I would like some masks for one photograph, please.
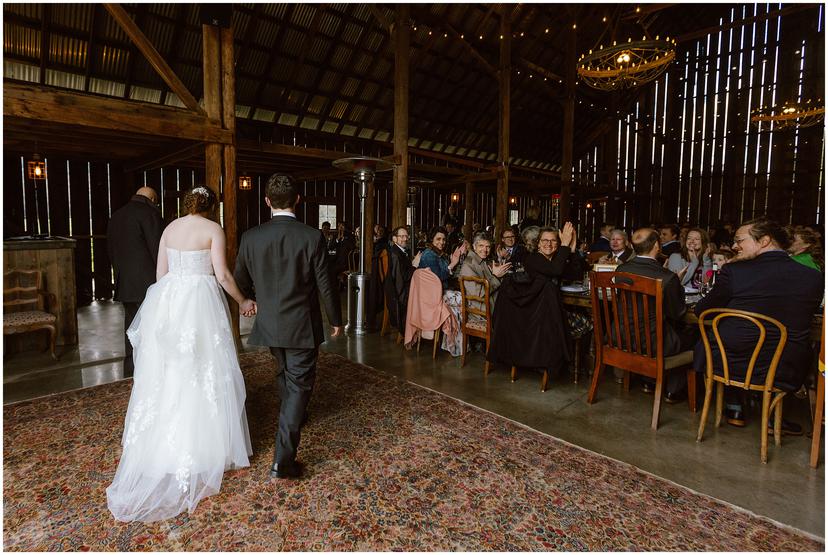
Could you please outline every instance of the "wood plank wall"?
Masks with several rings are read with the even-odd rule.
[[[582,229],[593,236],[604,219],[630,230],[654,222],[686,222],[703,227],[715,227],[726,221],[736,223],[765,214],[784,223],[825,225],[821,207],[824,200],[824,126],[781,130],[767,124],[758,126],[750,122],[751,110],[790,99],[824,98],[824,13],[821,7],[713,33],[702,39],[680,45],[672,68],[655,83],[646,88],[628,112],[617,114],[616,126],[603,139],[611,148],[594,145],[575,164],[575,176],[587,184],[582,186],[577,219]],[[735,5],[724,24],[778,10],[777,4]],[[589,189],[614,183],[616,190],[636,196],[629,198],[590,199]],[[586,201],[593,200],[593,209],[585,209]]]

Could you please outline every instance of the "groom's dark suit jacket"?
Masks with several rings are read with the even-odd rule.
[[[250,345],[298,349],[314,348],[325,341],[319,299],[321,295],[330,324],[336,326],[343,325],[338,293],[332,285],[326,259],[326,243],[321,232],[289,216],[275,216],[268,222],[249,230],[243,234],[234,273],[235,280],[242,291],[257,302],[257,315],[249,340]]]

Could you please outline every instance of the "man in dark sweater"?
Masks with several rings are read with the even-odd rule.
[[[108,253],[114,270],[115,280],[114,300],[122,302],[124,309],[125,352],[124,365],[124,377],[132,376],[134,372],[134,364],[132,356],[132,346],[126,334],[145,296],[147,289],[156,281],[156,268],[159,244],[164,225],[158,206],[158,195],[152,187],[141,187],[126,205],[115,211],[110,218],[107,230],[107,241]]]

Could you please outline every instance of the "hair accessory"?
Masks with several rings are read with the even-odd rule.
[[[193,189],[192,192],[207,197],[209,197],[209,190],[204,187],[200,186]]]

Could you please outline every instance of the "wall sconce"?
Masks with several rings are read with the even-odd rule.
[[[45,180],[47,177],[47,171],[45,161],[43,161],[38,153],[34,153],[31,158],[27,163],[27,175],[29,179],[37,181],[38,180]]]
[[[518,202],[517,197],[512,196],[514,197],[509,197],[509,204],[515,206],[513,205],[517,205]]]
[[[242,174],[239,178],[239,190],[252,190],[253,186],[252,181],[252,177],[246,174]]]
[[[587,202],[586,204],[586,208],[589,209],[591,209],[593,206],[591,202]]]
[[[451,195],[451,202],[454,203],[458,203],[460,200],[460,194],[456,192],[453,192]]]

